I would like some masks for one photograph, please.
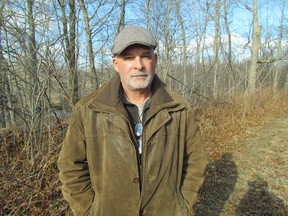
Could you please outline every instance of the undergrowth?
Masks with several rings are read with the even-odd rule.
[[[25,144],[24,140],[19,132],[14,132],[1,140],[0,183],[0,215],[72,215],[68,205],[63,199],[60,190],[60,183],[58,177],[58,171],[56,163],[61,146],[64,131],[59,130],[59,127],[55,127],[53,134],[53,145],[48,152],[47,148],[42,155],[37,155],[34,162],[34,166],[26,159]],[[244,139],[249,136],[249,128],[253,126],[262,126],[268,123],[271,118],[276,117],[288,111],[288,94],[284,92],[277,93],[277,97],[273,97],[269,91],[263,91],[252,98],[248,98],[245,94],[233,97],[234,98],[207,104],[202,107],[198,107],[195,111],[205,142],[205,146],[207,150],[208,156],[211,160],[215,160],[225,153],[233,151],[236,147],[230,144],[232,140]],[[47,141],[51,136],[51,130],[46,135]]]
[[[271,91],[267,90],[264,90],[249,98],[246,94],[235,96],[231,99],[220,102],[218,101],[196,109],[196,114],[205,142],[205,146],[210,159],[215,160],[225,153],[233,151],[238,146],[231,145],[231,143],[246,139],[250,135],[249,128],[254,127],[261,127],[269,123],[272,118],[275,118],[288,111],[288,93],[284,92],[279,92],[276,97],[272,95]]]

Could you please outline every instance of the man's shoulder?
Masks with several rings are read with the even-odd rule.
[[[80,107],[86,106],[93,102],[99,93],[100,89],[96,89],[98,90],[95,90],[92,92],[86,95],[77,102],[77,106]]]
[[[101,91],[102,87],[98,89],[97,89],[81,98],[75,105],[73,110],[75,111],[73,112],[87,112],[85,111],[89,110],[89,106],[94,103],[95,103],[97,97]]]
[[[109,80],[100,87],[92,92],[88,94],[79,100],[76,105],[76,108],[80,109],[88,107],[93,104],[96,105],[100,103],[101,104],[105,104],[108,106],[112,105],[111,104],[110,102],[118,99],[117,92],[116,94],[118,87],[119,89],[119,80],[118,76],[115,75]]]

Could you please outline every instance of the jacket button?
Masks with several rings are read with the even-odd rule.
[[[134,184],[139,183],[139,179],[140,178],[136,177],[134,178],[133,179],[133,183],[136,183]]]

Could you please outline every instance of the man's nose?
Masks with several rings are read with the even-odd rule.
[[[143,67],[143,63],[141,58],[140,57],[136,57],[138,58],[135,58],[134,65],[135,69],[141,70]]]

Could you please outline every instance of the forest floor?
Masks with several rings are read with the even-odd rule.
[[[250,127],[245,130],[245,139],[238,140],[237,136],[225,145],[229,146],[228,151],[220,153],[215,160],[211,160],[206,172],[206,179],[200,194],[200,201],[197,205],[196,210],[197,216],[231,216],[235,215],[240,216],[244,215],[263,216],[288,216],[288,119],[288,114],[287,112],[279,116],[267,119],[265,125]]]

